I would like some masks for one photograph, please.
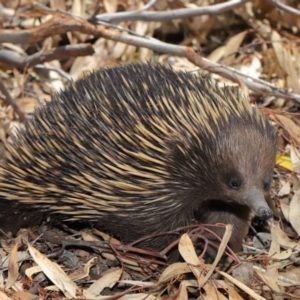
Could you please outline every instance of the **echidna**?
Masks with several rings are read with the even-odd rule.
[[[241,248],[242,238],[246,235],[252,211],[262,217],[269,218],[272,214],[263,195],[269,191],[272,177],[276,147],[276,137],[273,127],[257,109],[252,107],[239,91],[228,87],[222,88],[208,79],[202,79],[185,72],[176,72],[160,65],[139,64],[106,69],[94,72],[73,84],[64,91],[54,96],[52,101],[36,112],[33,118],[27,122],[25,131],[20,132],[12,144],[7,144],[2,154],[0,181],[0,227],[5,230],[28,225],[47,217],[57,215],[63,220],[80,220],[87,221],[127,243],[146,235],[178,228],[193,223],[231,223],[234,230],[229,244],[235,252]],[[160,236],[139,246],[159,250],[168,244],[175,236]]]

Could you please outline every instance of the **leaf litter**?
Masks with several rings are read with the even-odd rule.
[[[216,259],[212,264],[206,263],[196,250],[191,240],[191,233],[196,228],[188,228],[188,233],[183,234],[175,247],[179,248],[182,260],[168,265],[154,253],[149,253],[123,246],[116,240],[96,230],[83,230],[79,232],[51,231],[62,243],[51,242],[32,229],[21,230],[16,238],[2,233],[0,253],[1,258],[0,299],[68,298],[93,299],[246,299],[300,299],[299,243],[300,219],[299,149],[300,145],[299,108],[300,37],[299,6],[298,1],[247,1],[227,12],[175,18],[178,9],[193,9],[220,4],[231,5],[231,1],[150,1],[75,1],[45,0],[36,4],[30,0],[17,1],[3,0],[0,4],[0,80],[14,101],[10,101],[0,89],[0,143],[8,141],[23,125],[22,116],[18,109],[29,119],[37,107],[51,100],[51,95],[63,88],[72,80],[77,80],[93,69],[125,63],[135,63],[139,61],[157,61],[163,64],[170,64],[175,69],[188,71],[211,77],[223,84],[240,86],[278,128],[279,137],[274,182],[271,195],[276,207],[278,217],[261,226],[259,222],[255,227],[258,231],[255,244],[251,230],[245,241],[242,252],[235,257],[226,246],[230,235],[230,225],[226,226],[225,234],[220,242]],[[70,22],[74,21],[75,17],[88,18],[99,15],[105,17],[105,12],[120,20],[107,24],[101,35],[95,35],[92,30],[61,30],[63,23],[54,31],[46,24],[55,26],[55,19],[62,16]],[[134,14],[174,10],[174,18],[148,21],[134,18]],[[182,46],[192,47],[207,59],[206,66],[198,65],[188,56],[180,55]],[[235,268],[241,267],[243,263],[250,263],[251,269],[247,278],[233,276]],[[224,252],[233,262],[226,271],[221,268],[220,260]],[[132,38],[129,44],[118,38],[110,39],[116,31],[119,36],[123,35]],[[235,70],[249,77],[246,82]],[[129,18],[120,18],[122,13],[129,13]],[[30,30],[29,40],[26,40],[25,30]],[[66,247],[62,241],[75,241]],[[218,73],[213,63],[221,64]],[[266,245],[269,238],[271,242],[267,245],[258,246],[261,240]],[[157,41],[166,42],[162,49]],[[228,78],[228,72],[236,79]],[[289,8],[296,9],[293,14]]]

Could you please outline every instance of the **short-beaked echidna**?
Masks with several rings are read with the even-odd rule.
[[[139,64],[117,67],[93,72],[53,97],[52,101],[37,111],[32,119],[26,122],[25,131],[20,132],[12,144],[6,144],[2,156],[0,180],[0,227],[6,230],[27,225],[47,217],[57,215],[63,220],[82,220],[91,222],[101,229],[120,238],[123,242],[127,243],[147,235],[163,231],[167,231],[196,222],[201,223],[232,223],[233,233],[229,244],[235,252],[240,249],[243,238],[247,232],[251,211],[262,217],[269,218],[272,214],[263,195],[268,192],[272,178],[275,156],[275,132],[264,116],[255,108],[235,89],[227,87],[221,88],[208,79],[202,79],[185,72],[176,72],[160,65]],[[177,236],[168,235],[155,238],[139,246],[159,250]]]

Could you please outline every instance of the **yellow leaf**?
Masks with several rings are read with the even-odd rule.
[[[284,155],[279,153],[278,155],[277,153],[276,160],[276,164],[283,167],[288,170],[292,171],[294,170],[293,165],[289,156]]]

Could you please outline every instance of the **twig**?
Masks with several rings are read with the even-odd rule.
[[[91,55],[95,52],[91,44],[80,44],[78,45],[69,45],[61,47],[54,48],[46,51],[43,50],[32,55],[24,57],[20,54],[16,52],[8,50],[0,50],[0,62],[8,64],[13,66],[21,70],[35,66],[35,65],[54,60],[59,60],[66,59],[72,57],[77,57]]]
[[[0,90],[4,95],[9,104],[13,107],[14,110],[18,115],[21,121],[24,122],[26,120],[26,116],[25,115],[21,110],[6,88],[1,79],[0,77]]]
[[[197,8],[187,8],[179,9],[164,11],[153,11],[149,12],[143,11],[134,11],[114,13],[107,13],[95,16],[95,21],[103,21],[111,23],[116,23],[128,21],[134,21],[138,20],[149,21],[164,21],[197,16],[206,15],[213,15],[223,13],[238,7],[244,4],[250,0],[232,0],[222,3],[208,6],[204,6]]]
[[[145,11],[149,9],[157,3],[157,0],[151,0],[145,5],[144,6],[141,10],[141,11]]]
[[[296,15],[296,16],[300,17],[300,11],[296,9],[286,5],[282,3],[278,0],[267,0],[275,6],[289,13]]]
[[[54,71],[61,75],[61,76],[65,78],[70,82],[72,81],[72,77],[66,72],[60,68],[58,67],[51,66],[47,66],[40,64],[34,66],[35,69],[41,69],[50,71]]]

